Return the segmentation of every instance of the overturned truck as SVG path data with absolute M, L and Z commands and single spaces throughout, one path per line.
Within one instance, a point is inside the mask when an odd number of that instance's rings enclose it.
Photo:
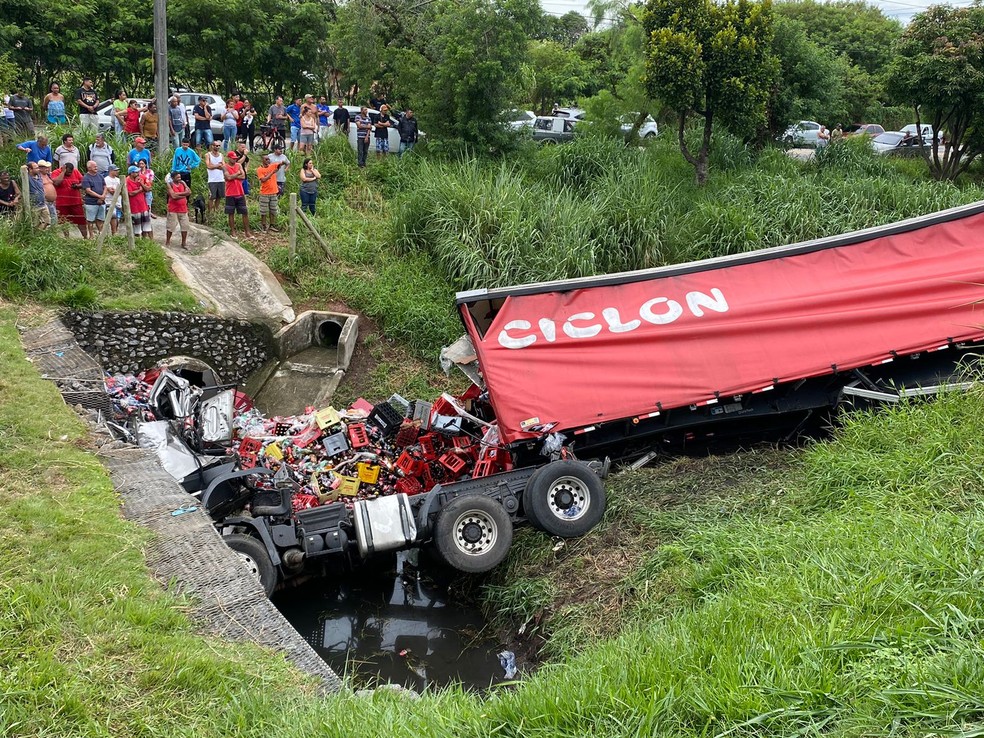
M 464 398 L 444 398 L 441 408 L 404 407 L 402 425 L 424 425 L 454 451 L 463 416 L 483 429 L 482 450 L 468 477 L 408 484 L 372 499 L 335 501 L 298 512 L 291 504 L 289 481 L 266 486 L 262 505 L 247 480 L 276 473 L 261 467 L 219 470 L 201 496 L 226 538 L 255 568 L 269 590 L 302 573 L 362 563 L 383 552 L 432 544 L 452 566 L 467 572 L 488 571 L 507 556 L 515 523 L 527 522 L 557 537 L 581 536 L 599 522 L 605 507 L 604 477 L 610 457 L 644 462 L 659 448 L 680 449 L 718 439 L 796 433 L 843 404 L 888 402 L 966 385 L 984 333 L 984 202 L 902 222 L 809 242 L 657 269 L 457 294 L 456 303 L 468 337 L 450 354 L 476 384 Z

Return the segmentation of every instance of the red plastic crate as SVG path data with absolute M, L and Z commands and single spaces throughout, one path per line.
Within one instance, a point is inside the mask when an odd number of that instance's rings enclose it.
M 423 491 L 429 491 L 434 487 L 436 483 L 429 465 L 424 463 L 419 475 L 419 478 L 423 486 Z
M 452 452 L 448 452 L 440 457 L 439 462 L 449 473 L 454 478 L 464 470 L 466 463 L 464 459 Z
M 496 472 L 496 465 L 494 460 L 481 460 L 476 463 L 472 472 L 472 478 L 478 478 L 488 476 Z
M 461 435 L 452 437 L 452 447 L 457 451 L 471 452 L 474 445 L 473 439 L 469 436 Z
M 443 397 L 439 397 L 433 402 L 431 411 L 432 415 L 457 416 L 458 412 L 452 404 Z
M 240 456 L 256 455 L 262 448 L 262 441 L 251 437 L 247 437 L 242 440 L 239 446 L 239 451 Z
M 405 447 L 413 444 L 417 441 L 420 429 L 411 422 L 404 422 L 399 429 L 394 440 L 394 445 L 398 447 Z
M 427 460 L 436 460 L 438 456 L 437 437 L 433 433 L 428 433 L 420 436 L 417 440 L 422 452 L 423 458 Z
M 420 480 L 414 477 L 405 477 L 396 483 L 395 488 L 398 493 L 403 493 L 410 496 L 424 492 L 423 485 Z
M 396 461 L 396 466 L 406 477 L 414 476 L 420 473 L 421 466 L 423 465 L 421 461 L 415 457 L 408 451 L 404 451 Z
M 370 442 L 366 428 L 363 423 L 353 424 L 348 426 L 348 433 L 351 447 L 354 449 L 361 448 L 369 445 Z

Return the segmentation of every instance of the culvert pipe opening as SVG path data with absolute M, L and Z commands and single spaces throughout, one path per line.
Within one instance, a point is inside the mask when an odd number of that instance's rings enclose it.
M 342 323 L 331 320 L 327 320 L 321 322 L 317 327 L 316 336 L 318 345 L 325 348 L 337 348 L 341 337 L 343 327 Z

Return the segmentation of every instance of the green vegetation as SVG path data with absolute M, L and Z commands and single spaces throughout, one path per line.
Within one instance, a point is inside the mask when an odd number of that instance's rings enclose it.
M 507 567 L 487 590 L 490 608 L 548 634 L 553 665 L 486 700 L 451 690 L 414 701 L 385 693 L 365 698 L 317 696 L 280 658 L 241 644 L 230 646 L 196 635 L 180 600 L 164 593 L 143 569 L 141 529 L 119 520 L 116 498 L 103 470 L 86 449 L 83 427 L 25 361 L 17 345 L 11 310 L 0 310 L 0 487 L 3 491 L 0 554 L 6 562 L 0 596 L 0 732 L 13 736 L 306 736 L 310 735 L 419 736 L 540 736 L 876 734 L 917 735 L 978 730 L 984 721 L 980 599 L 984 488 L 979 472 L 984 446 L 978 430 L 984 395 L 955 396 L 847 419 L 836 439 L 790 455 L 764 450 L 714 459 L 676 461 L 658 468 L 617 475 L 610 482 L 612 504 L 603 528 L 555 553 L 544 536 L 525 531 Z
M 60 231 L 35 232 L 26 222 L 0 222 L 0 295 L 9 299 L 21 300 L 28 299 L 76 308 L 145 309 L 195 311 L 199 309 L 195 297 L 172 274 L 169 263 L 159 245 L 138 238 L 135 250 L 130 251 L 123 237 L 107 238 L 101 253 L 97 253 L 95 241 L 65 238 Z

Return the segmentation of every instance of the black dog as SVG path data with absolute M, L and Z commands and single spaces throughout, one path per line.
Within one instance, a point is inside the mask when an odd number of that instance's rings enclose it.
M 192 203 L 194 210 L 196 224 L 205 224 L 206 203 L 204 199 L 200 194 L 193 199 Z

